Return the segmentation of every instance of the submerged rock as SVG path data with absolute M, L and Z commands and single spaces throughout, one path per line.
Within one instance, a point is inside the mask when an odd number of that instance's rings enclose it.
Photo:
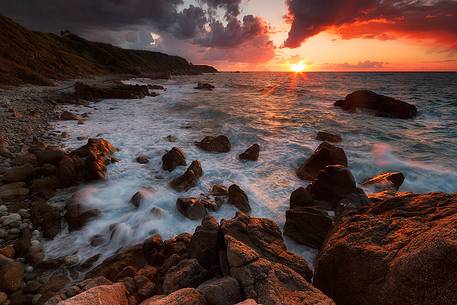
M 208 83 L 200 82 L 198 82 L 196 87 L 194 87 L 194 89 L 205 90 L 213 90 L 215 87 L 212 85 Z
M 246 194 L 238 185 L 234 184 L 229 187 L 228 192 L 228 203 L 229 203 L 235 206 L 236 208 L 245 213 L 249 213 L 251 210 L 251 208 L 249 204 L 249 200 Z
M 316 149 L 310 157 L 298 168 L 297 172 L 297 176 L 302 179 L 307 180 L 314 180 L 322 169 L 329 165 L 336 165 L 338 164 L 347 167 L 348 163 L 346 155 L 343 149 L 339 147 L 333 145 L 326 142 L 322 142 Z
M 148 164 L 149 162 L 149 158 L 147 156 L 141 155 L 142 156 L 138 156 L 136 159 L 136 163 L 137 162 L 141 164 Z
M 359 108 L 374 111 L 377 115 L 403 119 L 407 119 L 415 117 L 417 114 L 417 110 L 416 106 L 407 103 L 388 96 L 380 95 L 368 90 L 358 90 L 346 96 L 345 100 L 336 101 L 334 105 L 340 107 L 344 110 L 351 111 L 355 111 Z
M 76 192 L 66 203 L 65 209 L 66 211 L 65 216 L 64 216 L 67 222 L 69 230 L 72 231 L 81 229 L 88 221 L 99 216 L 101 213 L 101 211 L 97 209 L 89 209 L 86 207 L 84 205 L 83 199 L 81 195 Z
M 174 170 L 177 166 L 186 166 L 185 156 L 183 151 L 180 148 L 174 147 L 169 151 L 163 155 L 162 160 L 162 166 L 163 170 L 166 170 L 170 172 Z
M 60 115 L 60 120 L 64 120 L 69 121 L 71 120 L 78 121 L 80 120 L 79 116 L 69 111 L 63 111 Z
M 196 160 L 194 161 L 193 161 L 184 174 L 178 177 L 170 182 L 170 186 L 174 189 L 179 192 L 184 192 L 197 185 L 199 179 L 203 174 L 200 161 Z
M 457 194 L 432 193 L 423 195 L 407 195 L 397 197 L 354 210 L 342 216 L 323 245 L 318 256 L 314 282 L 316 286 L 331 297 L 340 305 L 360 305 L 364 304 L 377 305 L 392 304 L 457 304 L 455 273 L 457 264 Z
M 226 136 L 222 135 L 216 136 L 218 137 L 207 136 L 201 141 L 195 143 L 197 147 L 198 147 L 206 151 L 212 152 L 223 153 L 229 152 L 231 149 L 231 144 L 229 140 Z
M 337 143 L 342 142 L 342 138 L 340 135 L 331 133 L 326 131 L 320 131 L 317 133 L 316 140 L 330 142 Z
M 389 172 L 387 173 L 380 174 L 368 179 L 361 184 L 364 188 L 365 187 L 373 188 L 375 192 L 390 191 L 398 191 L 403 182 L 405 178 L 403 174 L 399 172 Z
M 239 158 L 242 160 L 257 161 L 259 156 L 260 147 L 258 144 L 254 144 L 251 146 L 244 152 L 239 155 Z
M 152 190 L 144 188 L 140 190 L 133 195 L 129 202 L 135 207 L 138 208 L 145 199 L 150 196 L 152 192 L 150 191 Z

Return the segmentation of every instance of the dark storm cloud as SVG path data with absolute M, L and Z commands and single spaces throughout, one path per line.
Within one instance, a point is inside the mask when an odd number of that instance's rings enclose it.
M 355 38 L 366 38 L 389 39 L 400 37 L 431 39 L 450 46 L 457 46 L 457 1 L 449 0 L 419 0 L 415 1 L 407 0 L 328 0 L 324 2 L 320 0 L 286 0 L 289 12 L 287 18 L 292 24 L 286 41 L 283 46 L 293 48 L 298 47 L 306 39 L 326 30 L 332 30 L 346 39 Z
M 0 12 L 25 26 L 36 30 L 56 32 L 63 30 L 69 30 L 86 38 L 110 43 L 124 47 L 135 48 L 151 48 L 152 39 L 151 32 L 171 36 L 179 40 L 184 40 L 196 46 L 210 49 L 221 48 L 225 50 L 238 47 L 251 40 L 250 45 L 259 49 L 259 53 L 270 54 L 273 47 L 268 33 L 269 27 L 261 18 L 250 15 L 240 17 L 240 7 L 242 0 L 198 0 L 199 6 L 190 5 L 182 0 L 44 0 L 0 0 Z M 218 56 L 225 52 L 217 52 Z

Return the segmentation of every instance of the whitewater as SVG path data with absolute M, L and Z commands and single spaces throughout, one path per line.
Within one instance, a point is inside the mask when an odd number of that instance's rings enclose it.
M 283 226 L 291 192 L 297 188 L 309 184 L 296 176 L 295 170 L 321 142 L 314 140 L 318 131 L 324 130 L 340 134 L 344 141 L 339 144 L 347 154 L 350 168 L 358 182 L 382 172 L 401 171 L 407 178 L 399 191 L 422 193 L 436 191 L 457 192 L 457 73 L 256 73 L 222 73 L 197 76 L 175 76 L 168 80 L 131 79 L 124 82 L 130 84 L 156 84 L 164 86 L 166 90 L 155 90 L 161 95 L 135 100 L 105 100 L 85 106 L 66 106 L 65 109 L 81 114 L 88 112 L 90 116 L 83 125 L 67 121 L 55 122 L 53 130 L 70 134 L 63 144 L 69 150 L 87 143 L 87 138 L 102 137 L 120 149 L 115 157 L 121 161 L 108 166 L 107 181 L 82 185 L 77 188 L 88 207 L 100 209 L 102 216 L 90 222 L 82 230 L 69 233 L 66 229 L 54 239 L 45 243 L 46 254 L 51 257 L 76 254 L 83 260 L 100 253 L 100 261 L 124 247 L 138 243 L 153 234 L 159 234 L 165 239 L 184 232 L 192 233 L 200 222 L 186 219 L 175 208 L 176 198 L 208 194 L 214 184 L 230 185 L 236 183 L 248 194 L 253 216 L 271 218 Z M 417 106 L 420 112 L 416 119 L 406 120 L 378 117 L 365 113 L 347 113 L 333 106 L 334 101 L 357 89 L 367 89 L 403 100 Z M 185 171 L 186 167 L 179 167 L 171 173 L 161 170 L 161 156 L 174 146 L 184 149 L 188 165 L 194 160 L 201 160 L 204 174 L 197 186 L 184 193 L 177 193 L 167 184 Z M 207 153 L 197 148 L 194 143 L 206 135 L 227 135 L 232 143 L 232 151 L 224 154 Z M 237 155 L 256 142 L 261 148 L 259 161 L 254 162 L 241 162 Z M 317 252 L 286 239 L 289 249 L 304 256 L 312 264 Z M 151 190 L 146 199 L 137 210 L 128 200 L 142 187 Z M 210 214 L 220 220 L 233 217 L 236 211 L 232 205 L 224 204 L 220 211 Z M 217 87 L 212 91 L 194 90 L 197 81 L 208 82 Z M 105 236 L 105 241 L 95 248 L 89 244 L 94 235 Z M 54 205 L 64 205 L 66 197 L 58 194 L 52 201 Z M 146 155 L 151 161 L 147 164 L 139 164 L 135 160 L 138 155 Z M 152 208 L 161 210 L 161 216 L 151 212 Z M 109 229 L 116 225 L 115 232 Z

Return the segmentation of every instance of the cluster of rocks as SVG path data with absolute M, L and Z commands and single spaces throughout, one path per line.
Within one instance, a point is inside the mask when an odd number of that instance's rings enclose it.
M 146 96 L 157 95 L 149 91 L 150 88 L 146 85 L 127 85 L 120 82 L 112 82 L 107 85 L 99 85 L 95 86 L 86 84 L 81 82 L 77 82 L 74 86 L 74 93 L 73 98 L 77 101 L 81 100 L 86 101 L 97 101 L 103 99 L 140 99 Z
M 194 305 L 275 304 L 335 304 L 332 300 L 321 292 L 310 283 L 313 273 L 304 258 L 287 251 L 280 229 L 272 220 L 250 217 L 239 211 L 233 219 L 218 222 L 212 217 L 205 217 L 192 235 L 186 232 L 164 242 L 158 234 L 147 239 L 141 244 L 125 249 L 104 261 L 88 273 L 85 281 L 61 290 L 47 301 L 45 305 L 62 304 L 91 304 L 90 300 L 96 300 L 96 304 L 155 305 L 161 304 L 176 305 Z M 88 283 L 99 283 L 94 287 Z
M 202 90 L 206 90 L 210 91 L 214 89 L 215 87 L 212 85 L 208 83 L 200 82 L 198 82 L 196 87 L 193 88 L 195 89 Z

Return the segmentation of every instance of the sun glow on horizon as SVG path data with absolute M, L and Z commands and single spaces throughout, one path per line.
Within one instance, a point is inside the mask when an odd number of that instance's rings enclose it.
M 308 65 L 303 61 L 298 62 L 293 64 L 290 64 L 290 70 L 293 72 L 297 73 L 305 71 L 308 67 Z

